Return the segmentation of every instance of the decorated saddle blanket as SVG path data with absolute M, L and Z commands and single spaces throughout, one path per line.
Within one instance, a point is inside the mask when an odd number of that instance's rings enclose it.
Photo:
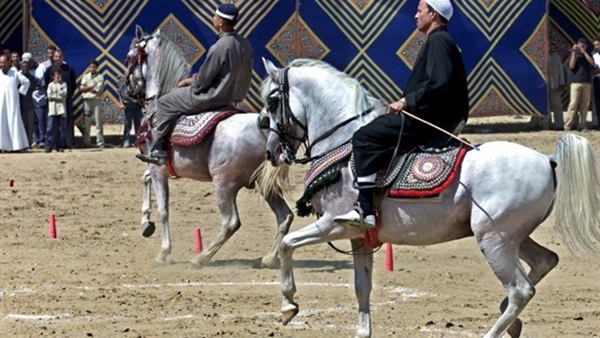
M 431 197 L 438 195 L 451 184 L 457 173 L 467 150 L 466 146 L 460 142 L 453 140 L 442 148 L 419 146 L 404 154 L 397 156 L 393 161 L 389 171 L 380 173 L 377 178 L 376 184 L 379 188 L 389 189 L 386 196 L 400 198 Z M 298 215 L 302 217 L 309 215 L 314 211 L 309 200 L 319 191 L 339 181 L 341 175 L 340 171 L 350 160 L 353 170 L 352 144 L 348 142 L 332 150 L 312 163 L 304 178 L 304 194 L 296 203 Z
M 385 188 L 389 187 L 387 197 L 408 198 L 416 198 L 437 196 L 450 185 L 456 176 L 461 163 L 467 150 L 466 146 L 458 141 L 454 140 L 443 148 L 426 147 L 420 146 L 415 148 L 409 152 L 396 157 L 388 174 L 378 180 L 378 186 Z
M 241 112 L 232 108 L 227 110 L 206 112 L 196 115 L 183 115 L 178 121 L 171 135 L 170 141 L 173 146 L 191 146 L 199 144 L 204 140 L 206 136 L 210 135 L 219 122 L 229 117 L 234 114 Z
M 317 192 L 326 187 L 338 182 L 341 176 L 340 170 L 347 165 L 352 153 L 352 146 L 351 142 L 347 142 L 325 154 L 312 162 L 304 178 L 304 192 L 302 197 L 296 202 L 297 210 L 297 214 L 302 217 L 310 215 L 313 211 L 310 200 Z
M 184 115 L 180 117 L 170 137 L 170 144 L 174 146 L 181 146 L 183 147 L 196 145 L 200 143 L 209 135 L 210 135 L 219 122 L 229 117 L 234 114 L 243 112 L 235 109 L 228 109 L 226 110 L 205 112 L 194 115 Z M 139 129 L 136 139 L 136 146 L 145 143 L 152 137 L 152 126 L 154 123 L 154 114 L 149 118 L 144 120 Z

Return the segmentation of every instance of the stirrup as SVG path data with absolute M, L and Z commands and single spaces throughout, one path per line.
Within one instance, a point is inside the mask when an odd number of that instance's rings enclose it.
M 335 221 L 342 225 L 363 230 L 371 229 L 375 227 L 376 220 L 374 215 L 369 215 L 365 216 L 362 209 L 360 205 L 356 205 L 351 211 L 345 214 L 334 217 L 334 221 Z
M 149 153 L 151 154 L 136 154 L 136 158 L 137 158 L 144 162 L 160 166 L 166 165 L 167 161 L 167 156 L 159 156 L 156 154 Z

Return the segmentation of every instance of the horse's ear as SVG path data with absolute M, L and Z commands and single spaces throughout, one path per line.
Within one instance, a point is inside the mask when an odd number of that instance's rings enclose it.
M 139 25 L 136 25 L 136 37 L 138 40 L 138 41 L 142 39 L 143 35 L 144 35 L 143 30 Z
M 275 82 L 279 82 L 280 80 L 280 74 L 279 70 L 271 61 L 266 59 L 267 58 L 262 57 L 262 59 L 265 69 L 267 73 Z

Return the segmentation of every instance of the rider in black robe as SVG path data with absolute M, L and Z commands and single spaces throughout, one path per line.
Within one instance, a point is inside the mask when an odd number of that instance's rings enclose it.
M 447 7 L 439 9 L 446 17 L 432 8 L 427 0 L 422 0 L 416 14 L 418 29 L 428 34 L 426 42 L 420 51 L 405 90 L 405 97 L 389 105 L 387 114 L 379 117 L 356 131 L 353 137 L 353 151 L 359 191 L 359 207 L 347 214 L 336 217 L 336 221 L 353 226 L 370 227 L 374 226 L 372 200 L 375 174 L 388 166 L 398 143 L 398 137 L 401 137 L 398 149 L 399 154 L 421 144 L 427 143 L 443 135 L 434 128 L 403 114 L 402 109 L 449 132 L 454 133 L 467 121 L 469 110 L 466 73 L 461 54 L 455 42 L 449 34 L 446 25 L 452 10 L 448 14 Z M 436 5 L 445 1 L 435 0 Z

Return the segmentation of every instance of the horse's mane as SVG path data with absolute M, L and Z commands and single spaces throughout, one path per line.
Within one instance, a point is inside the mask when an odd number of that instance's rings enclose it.
M 188 77 L 190 73 L 190 67 L 186 61 L 180 49 L 176 44 L 166 37 L 162 35 L 159 35 L 159 42 L 158 46 L 159 60 L 158 68 L 156 69 L 158 78 L 158 94 L 159 96 L 169 91 L 177 86 L 177 83 L 183 79 Z
M 370 94 L 360 83 L 359 81 L 354 78 L 323 61 L 312 59 L 294 59 L 287 67 L 294 68 L 309 67 L 318 69 L 324 73 L 338 79 L 347 86 L 350 93 L 348 100 L 354 103 L 353 107 L 355 116 L 375 106 L 382 106 L 381 102 Z M 269 94 L 269 90 L 274 80 L 268 77 L 263 82 L 261 89 L 261 95 L 266 103 L 266 98 Z

